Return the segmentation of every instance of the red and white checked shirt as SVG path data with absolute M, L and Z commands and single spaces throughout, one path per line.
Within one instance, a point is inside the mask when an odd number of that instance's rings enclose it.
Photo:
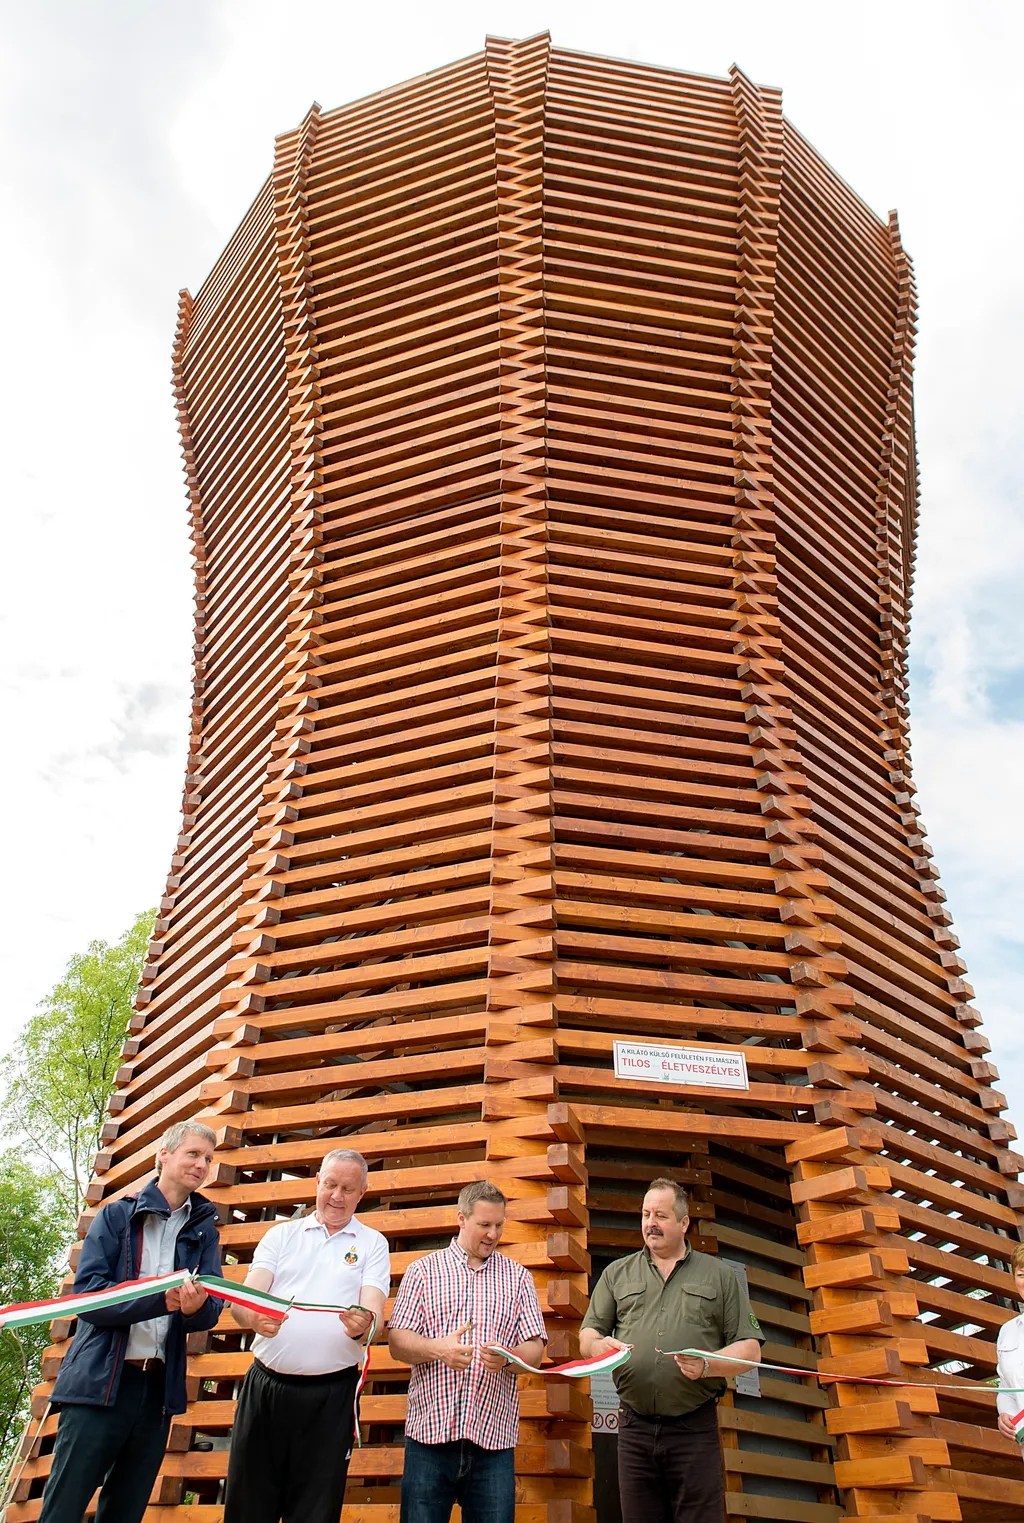
M 405 1435 L 425 1445 L 467 1440 L 486 1450 L 514 1448 L 518 1438 L 519 1412 L 517 1376 L 511 1368 L 491 1373 L 481 1363 L 478 1348 L 493 1343 L 509 1348 L 529 1339 L 547 1337 L 533 1278 L 522 1265 L 496 1251 L 478 1269 L 471 1269 L 466 1252 L 454 1238 L 449 1247 L 416 1260 L 406 1271 L 393 1307 L 388 1327 L 409 1330 L 429 1338 L 443 1338 L 471 1320 L 472 1328 L 466 1339 L 477 1347 L 469 1368 L 457 1372 L 439 1360 L 413 1366 L 410 1380 Z

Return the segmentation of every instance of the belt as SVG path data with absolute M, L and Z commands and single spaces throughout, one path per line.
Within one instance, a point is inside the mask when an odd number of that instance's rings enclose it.
M 349 1380 L 355 1380 L 359 1373 L 358 1365 L 347 1366 L 335 1371 L 304 1375 L 295 1373 L 285 1373 L 268 1366 L 257 1359 L 253 1363 L 253 1368 L 263 1376 L 286 1385 L 306 1386 L 334 1384 Z
M 165 1364 L 164 1358 L 153 1356 L 144 1359 L 136 1359 L 126 1358 L 124 1363 L 148 1373 L 158 1369 L 163 1371 Z
M 718 1404 L 718 1397 L 711 1397 L 685 1414 L 671 1415 L 645 1414 L 629 1407 L 627 1403 L 621 1403 L 622 1407 L 629 1413 L 630 1419 L 638 1419 L 640 1423 L 650 1425 L 663 1425 L 672 1428 L 685 1428 L 703 1423 L 710 1426 L 716 1423 L 718 1419 L 711 1417 Z

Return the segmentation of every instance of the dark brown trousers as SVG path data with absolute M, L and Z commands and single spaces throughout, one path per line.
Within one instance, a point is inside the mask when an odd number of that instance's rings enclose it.
M 710 1401 L 684 1417 L 646 1417 L 623 1405 L 620 1410 L 618 1436 L 618 1472 L 623 1523 L 724 1523 L 724 1484 L 715 1402 Z

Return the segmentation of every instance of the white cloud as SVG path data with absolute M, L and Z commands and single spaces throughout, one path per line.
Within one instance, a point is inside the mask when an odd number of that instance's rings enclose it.
M 97 935 L 114 936 L 160 894 L 177 828 L 187 721 L 191 614 L 185 511 L 167 375 L 178 286 L 197 287 L 271 166 L 274 133 L 295 126 L 314 97 L 328 108 L 478 50 L 486 31 L 522 37 L 549 26 L 558 45 L 720 74 L 735 60 L 754 78 L 783 86 L 787 114 L 879 212 L 898 205 L 904 239 L 916 262 L 922 304 L 917 393 L 924 501 L 914 632 L 914 754 L 922 806 L 1004 1082 L 1024 1131 L 1024 1062 L 1016 1004 L 1022 961 L 1024 818 L 1017 789 L 1024 772 L 1024 677 L 1016 619 L 1024 551 L 1019 431 L 1024 303 L 1016 280 L 1024 210 L 1016 190 L 1022 107 L 1005 71 L 1024 46 L 1024 10 L 1017 4 L 871 0 L 852 9 L 806 0 L 735 0 L 729 7 L 665 0 L 627 8 L 610 0 L 367 6 L 312 0 L 283 9 L 276 0 L 42 0 L 7 10 L 0 50 L 7 151 L 1 180 L 10 229 L 1 250 L 9 363 L 0 380 L 9 566 L 0 621 L 5 668 L 0 691 L 10 734 L 0 756 L 7 819 L 4 924 L 19 957 L 9 960 L 0 1045 L 54 981 L 67 957 Z

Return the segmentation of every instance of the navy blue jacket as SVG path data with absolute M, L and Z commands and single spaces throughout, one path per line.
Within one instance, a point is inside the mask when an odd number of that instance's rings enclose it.
M 54 1406 L 81 1405 L 109 1407 L 116 1401 L 130 1329 L 134 1323 L 167 1314 L 163 1291 L 120 1306 L 112 1306 L 80 1314 L 74 1339 L 62 1363 L 53 1392 Z M 74 1283 L 75 1292 L 95 1291 L 139 1277 L 145 1216 L 152 1211 L 169 1217 L 171 1211 L 154 1178 L 137 1196 L 128 1196 L 105 1205 L 92 1223 L 84 1241 Z M 165 1350 L 165 1411 L 175 1415 L 186 1411 L 186 1333 L 211 1329 L 219 1318 L 223 1303 L 210 1295 L 196 1314 L 187 1317 L 178 1312 L 171 1314 Z M 221 1275 L 216 1207 L 198 1192 L 190 1194 L 191 1212 L 176 1241 L 175 1269 L 188 1268 L 203 1274 Z

